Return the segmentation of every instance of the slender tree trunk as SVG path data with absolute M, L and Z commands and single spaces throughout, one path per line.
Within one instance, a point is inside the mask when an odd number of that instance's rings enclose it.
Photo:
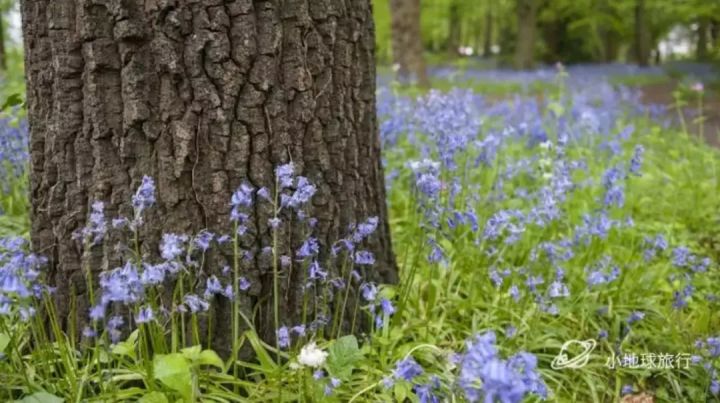
M 3 22 L 4 17 L 4 13 L 0 12 L 0 72 L 3 72 L 7 70 L 6 52 L 5 47 L 5 35 L 4 20 Z
M 365 278 L 383 283 L 397 280 L 389 233 L 375 107 L 374 25 L 369 0 L 252 1 L 248 0 L 160 1 L 22 0 L 31 159 L 31 239 L 34 250 L 49 257 L 49 272 L 65 327 L 73 319 L 80 330 L 90 303 L 80 267 L 90 267 L 93 272 L 116 267 L 120 260 L 113 246 L 128 239 L 111 231 L 104 245 L 83 254 L 72 234 L 84 226 L 93 201 L 104 201 L 108 217 L 132 214 L 131 199 L 144 174 L 156 178 L 157 204 L 148 214 L 140 231 L 140 249 L 151 258 L 157 255 L 158 241 L 165 232 L 191 234 L 206 228 L 218 234 L 230 234 L 229 199 L 242 182 L 274 190 L 274 167 L 292 160 L 298 173 L 308 177 L 319 189 L 308 212 L 318 220 L 314 232 L 326 252 L 332 242 L 345 236 L 350 225 L 372 216 L 379 217 L 378 231 L 365 247 L 374 253 L 377 263 Z M 247 233 L 241 237 L 241 247 L 250 252 L 241 264 L 244 276 L 254 285 L 239 297 L 244 311 L 254 317 L 256 327 L 266 340 L 275 340 L 272 311 L 273 267 L 262 251 L 274 244 L 268 221 L 274 214 L 268 204 L 257 203 Z M 281 270 L 281 322 L 288 325 L 299 324 L 306 268 L 293 265 Z M 229 349 L 231 300 L 220 298 L 212 303 L 213 344 L 220 352 Z M 292 256 L 306 236 L 299 224 L 284 217 L 276 253 Z M 223 266 L 232 264 L 232 247 L 219 247 L 207 257 L 199 275 L 221 274 Z M 74 298 L 81 317 L 70 319 L 68 307 Z
M 423 46 L 420 22 L 420 0 L 391 0 L 390 4 L 391 8 L 392 44 L 394 64 L 398 67 L 398 79 L 402 82 L 415 82 L 424 87 L 428 87 L 429 83 L 423 53 Z
M 459 53 L 459 49 L 461 45 L 462 35 L 462 23 L 459 5 L 456 0 L 452 0 L 450 4 L 448 24 L 448 33 L 447 48 L 448 54 L 452 57 L 456 57 Z
M 651 52 L 651 40 L 646 11 L 645 0 L 636 0 L 634 12 L 635 25 L 634 42 L 633 46 L 634 50 L 636 63 L 640 66 L 648 66 L 650 62 Z
M 538 4 L 538 0 L 517 0 L 516 8 L 518 27 L 517 41 L 515 51 L 514 64 L 516 69 L 531 69 L 534 65 L 534 52 L 536 36 L 536 24 Z
M 709 32 L 709 19 L 705 17 L 699 19 L 698 26 L 697 35 L 696 56 L 698 60 L 703 61 L 707 60 L 709 56 L 708 48 L 709 46 L 708 36 Z
M 483 40 L 484 38 L 483 49 L 483 57 L 488 58 L 492 56 L 493 32 L 494 29 L 493 24 L 493 16 L 492 14 L 491 1 L 486 4 L 485 18 L 484 31 Z

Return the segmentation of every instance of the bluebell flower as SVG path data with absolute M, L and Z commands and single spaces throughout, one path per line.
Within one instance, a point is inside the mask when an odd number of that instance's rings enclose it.
M 600 329 L 598 333 L 598 338 L 602 340 L 607 339 L 608 337 L 608 331 L 604 329 Z
M 217 294 L 222 294 L 224 290 L 222 285 L 219 279 L 215 275 L 211 275 L 206 281 L 206 288 L 204 296 L 206 299 L 211 297 Z
M 319 245 L 317 239 L 313 237 L 308 237 L 303 243 L 300 248 L 296 252 L 296 257 L 301 259 L 314 256 L 319 253 Z
M 418 384 L 413 387 L 413 391 L 417 396 L 420 403 L 440 403 L 440 397 L 434 393 L 435 385 L 431 384 Z
M 638 144 L 635 147 L 633 155 L 630 162 L 629 172 L 635 175 L 639 176 L 641 175 L 640 170 L 641 168 L 643 155 L 645 150 L 643 146 Z
M 379 221 L 378 216 L 370 217 L 364 222 L 359 224 L 354 232 L 352 236 L 352 241 L 357 244 L 361 242 L 368 237 L 374 233 L 378 225 Z
M 555 281 L 550 284 L 549 291 L 549 296 L 552 298 L 560 298 L 567 297 L 570 295 L 568 287 L 560 281 Z
M 154 313 L 151 307 L 147 306 L 140 309 L 135 317 L 135 321 L 139 324 L 146 323 L 153 321 L 154 321 L 155 318 Z
M 673 252 L 673 259 L 672 261 L 675 266 L 680 267 L 686 267 L 693 259 L 692 255 L 687 247 L 682 246 L 674 249 Z
M 208 250 L 210 246 L 211 241 L 214 239 L 215 235 L 211 232 L 206 230 L 202 230 L 194 239 L 194 245 L 199 249 L 204 252 Z
M 510 287 L 509 291 L 509 295 L 517 302 L 519 301 L 520 297 L 520 291 L 518 286 L 514 284 Z
M 290 345 L 290 334 L 289 329 L 285 326 L 283 326 L 276 330 L 278 345 L 281 348 L 288 348 Z
M 633 385 L 629 384 L 627 384 L 622 387 L 621 394 L 624 395 L 630 394 L 634 392 L 634 390 Z
M 106 307 L 101 304 L 93 306 L 90 310 L 89 315 L 90 319 L 95 321 L 103 319 L 105 317 L 105 313 Z
M 89 218 L 87 226 L 81 231 L 85 242 L 89 242 L 94 245 L 100 244 L 107 232 L 107 225 L 104 213 L 104 203 L 100 201 L 97 201 L 92 204 Z
M 144 269 L 141 275 L 141 282 L 144 286 L 155 285 L 161 284 L 165 279 L 166 271 L 166 266 L 162 264 L 154 265 L 144 263 Z
M 276 177 L 281 189 L 290 187 L 293 185 L 294 167 L 293 163 L 291 161 L 290 163 L 278 166 L 275 171 Z
M 360 290 L 363 297 L 366 301 L 370 302 L 375 301 L 376 298 L 378 293 L 377 287 L 372 283 L 364 283 L 360 286 Z
M 380 303 L 381 305 L 382 310 L 384 314 L 390 316 L 394 314 L 395 313 L 395 309 L 390 300 L 383 298 Z
M 140 185 L 132 199 L 132 203 L 136 216 L 138 216 L 146 209 L 155 204 L 155 184 L 153 179 L 148 176 L 144 176 Z
M 404 359 L 397 362 L 395 368 L 393 372 L 393 376 L 397 379 L 402 379 L 409 382 L 419 376 L 423 374 L 423 368 L 415 361 L 413 357 L 408 357 Z
M 160 247 L 161 256 L 166 260 L 174 260 L 182 254 L 184 244 L 187 240 L 187 235 L 180 235 L 172 233 L 167 233 L 163 235 L 161 242 Z
M 247 291 L 251 286 L 251 282 L 246 278 L 241 276 L 238 280 L 239 282 L 238 286 L 241 291 Z
M 324 378 L 325 374 L 325 373 L 322 369 L 318 369 L 313 372 L 313 379 L 318 380 Z
M 629 324 L 631 324 L 643 319 L 645 317 L 645 313 L 644 313 L 640 311 L 633 311 L 628 317 L 625 321 Z
M 192 294 L 188 294 L 183 297 L 183 303 L 190 311 L 192 313 L 206 312 L 209 308 L 209 303 L 196 295 Z
M 355 254 L 355 262 L 356 264 L 365 265 L 372 265 L 375 263 L 375 259 L 373 253 L 368 251 L 357 251 Z

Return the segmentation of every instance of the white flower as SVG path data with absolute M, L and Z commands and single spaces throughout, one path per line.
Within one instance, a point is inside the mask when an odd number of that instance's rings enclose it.
M 314 368 L 320 367 L 324 364 L 327 357 L 328 353 L 324 351 L 317 347 L 315 342 L 312 342 L 302 347 L 298 358 L 298 362 L 302 365 Z

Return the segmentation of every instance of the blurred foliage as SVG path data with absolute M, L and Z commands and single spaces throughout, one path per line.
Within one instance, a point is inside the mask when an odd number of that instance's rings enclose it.
M 536 59 L 547 63 L 606 62 L 630 60 L 635 34 L 635 8 L 638 0 L 539 0 L 535 49 Z M 442 61 L 446 61 L 449 55 L 458 55 L 457 49 L 450 49 L 451 27 L 460 28 L 460 46 L 472 48 L 474 55 L 481 54 L 486 33 L 491 35 L 490 41 L 494 46 L 494 55 L 503 64 L 508 64 L 515 49 L 518 22 L 516 16 L 517 0 L 480 1 L 474 0 L 422 0 L 421 5 L 422 40 L 428 53 L 441 55 Z M 653 50 L 676 27 L 686 28 L 691 36 L 690 40 L 698 41 L 699 22 L 704 20 L 709 57 L 717 58 L 720 51 L 720 1 L 694 0 L 655 0 L 646 2 L 645 20 Z M 376 0 L 374 4 L 376 20 L 378 60 L 382 63 L 389 63 L 391 59 L 390 38 L 390 0 Z M 485 26 L 488 12 L 491 17 L 491 28 L 488 33 Z M 458 12 L 450 12 L 454 7 Z

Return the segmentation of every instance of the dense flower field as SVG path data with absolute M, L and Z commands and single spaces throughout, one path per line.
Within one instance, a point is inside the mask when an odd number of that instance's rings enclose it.
M 648 392 L 661 401 L 708 401 L 720 395 L 719 243 L 720 238 L 719 153 L 671 123 L 666 108 L 641 104 L 638 92 L 610 84 L 608 77 L 581 70 L 568 75 L 562 70 L 553 72 L 541 97 L 508 96 L 491 102 L 473 91 L 460 89 L 409 96 L 396 85 L 382 85 L 377 93 L 393 239 L 401 280 L 395 287 L 366 282 L 355 268 L 372 268 L 375 258 L 361 247 L 378 225 L 374 216 L 348 230 L 346 237 L 329 246 L 331 259 L 321 261 L 310 213 L 315 186 L 290 164 L 276 167 L 278 189 L 239 188 L 228 203 L 236 231 L 230 234 L 166 234 L 157 246 L 162 259 L 152 262 L 128 245 L 123 266 L 102 273 L 98 286 L 87 283 L 94 303 L 88 313 L 91 325 L 77 330 L 82 342 L 61 333 L 53 317 L 52 290 L 43 284 L 43 257 L 30 254 L 22 237 L 7 237 L 0 242 L 0 398 L 33 401 L 260 401 L 500 401 L 609 401 L 631 393 Z M 291 265 L 306 270 L 307 323 L 279 324 L 275 302 L 277 349 L 260 341 L 247 314 L 233 303 L 233 351 L 250 347 L 256 358 L 250 362 L 227 362 L 200 344 L 198 321 L 218 297 L 232 300 L 252 286 L 236 266 L 222 269 L 222 275 L 199 279 L 195 274 L 207 250 L 231 244 L 238 259 L 260 252 L 272 258 L 275 275 Z M 23 235 L 26 230 L 24 195 L 27 151 L 26 130 L 5 119 L 0 122 L 0 150 L 3 160 L 3 231 Z M 276 212 L 269 225 L 279 230 L 291 216 L 306 227 L 307 240 L 293 256 L 280 256 L 272 250 L 244 251 L 237 246 L 254 203 L 266 203 Z M 133 199 L 133 217 L 106 217 L 101 200 L 94 204 L 86 227 L 76 235 L 87 251 L 106 240 L 111 230 L 133 235 L 143 224 L 143 214 L 155 205 L 154 178 L 146 177 Z M 341 334 L 339 312 L 327 309 L 327 300 L 348 302 L 348 283 L 361 287 L 363 300 L 354 313 L 373 322 L 372 332 L 359 338 Z M 565 350 L 573 340 L 592 347 L 585 365 L 569 365 L 577 351 Z M 159 297 L 169 280 L 178 285 L 169 303 Z M 38 319 L 41 307 L 51 313 L 49 326 Z M 116 307 L 126 307 L 127 315 L 116 315 Z

